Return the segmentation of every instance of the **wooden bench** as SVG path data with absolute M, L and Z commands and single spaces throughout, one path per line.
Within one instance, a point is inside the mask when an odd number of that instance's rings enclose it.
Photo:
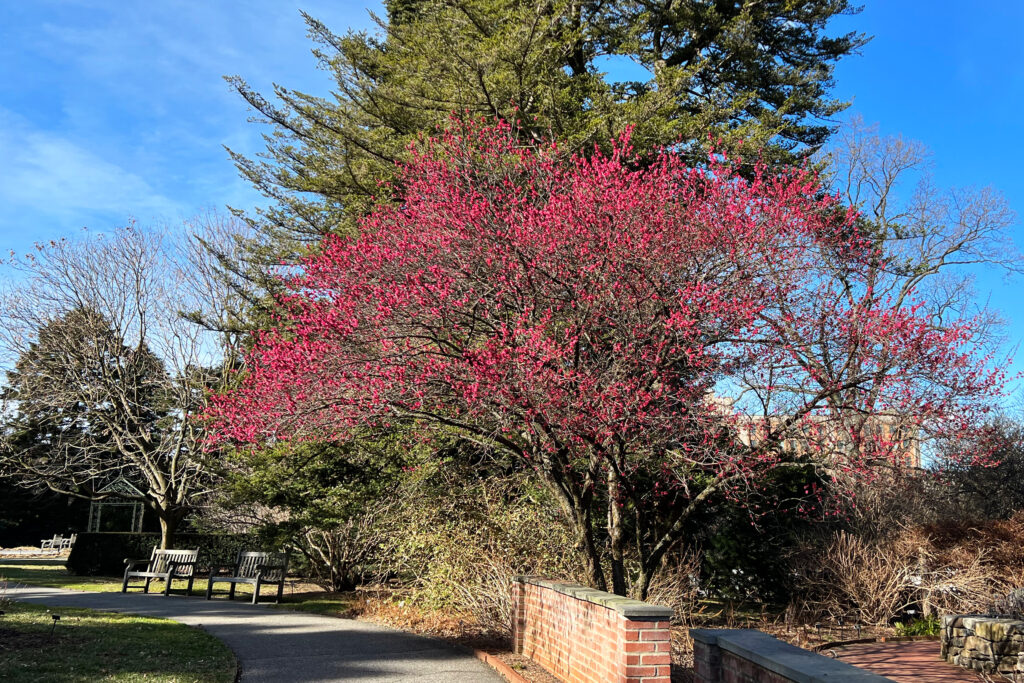
M 279 603 L 282 596 L 288 561 L 287 555 L 277 553 L 257 552 L 240 552 L 234 564 L 211 568 L 206 593 L 206 599 L 211 600 L 214 583 L 230 583 L 228 599 L 233 599 L 237 584 L 254 585 L 252 604 L 256 604 L 259 600 L 260 588 L 264 585 L 277 585 L 276 602 Z
M 62 547 L 64 540 L 63 535 L 55 535 L 50 539 L 45 539 L 41 540 L 40 547 L 42 549 L 51 549 L 58 550 Z
M 195 577 L 195 572 L 198 549 L 188 550 L 176 550 L 172 549 L 162 550 L 154 547 L 150 559 L 125 559 L 126 567 L 121 591 L 126 593 L 130 578 L 145 578 L 143 592 L 148 593 L 150 582 L 154 579 L 161 579 L 165 581 L 164 596 L 169 595 L 173 579 L 187 581 L 187 595 L 191 594 Z M 134 569 L 141 565 L 145 565 L 145 569 L 141 570 Z

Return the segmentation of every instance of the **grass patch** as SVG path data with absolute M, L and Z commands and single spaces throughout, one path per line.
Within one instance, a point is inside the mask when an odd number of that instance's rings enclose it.
M 96 577 L 71 575 L 66 569 L 63 560 L 17 559 L 0 559 L 0 575 L 6 578 L 12 585 L 23 584 L 45 587 L 98 592 L 120 592 L 123 577 Z M 207 585 L 207 579 L 201 576 L 194 581 L 192 595 L 204 595 Z M 236 587 L 236 600 L 240 596 L 251 596 L 253 587 L 242 584 Z M 142 580 L 135 578 L 129 586 L 129 593 L 141 592 Z M 163 591 L 163 582 L 155 579 L 150 585 L 150 593 Z M 179 593 L 183 592 L 188 583 L 176 579 L 172 591 Z M 227 584 L 221 583 L 216 587 L 214 597 L 220 597 L 226 592 Z M 265 600 L 272 599 L 271 588 L 265 588 L 263 592 Z
M 101 592 L 117 592 L 121 590 L 122 577 L 82 577 L 69 574 L 63 564 L 63 560 L 15 559 L 0 559 L 0 577 L 5 577 L 13 585 L 21 584 L 75 590 Z M 335 593 L 319 591 L 285 594 L 280 605 L 272 603 L 275 587 L 271 586 L 263 589 L 263 601 L 275 607 L 321 615 L 352 618 L 358 615 L 363 601 L 356 593 Z M 253 586 L 238 584 L 236 588 L 235 599 L 241 601 L 251 600 Z M 193 595 L 205 595 L 207 579 L 197 577 L 193 587 Z M 222 599 L 226 597 L 228 585 L 221 582 L 216 587 L 213 599 Z M 163 587 L 163 581 L 154 581 L 149 588 L 151 593 L 159 593 Z M 175 581 L 173 590 L 180 593 L 184 588 L 184 582 Z M 130 587 L 129 592 L 141 592 L 138 588 Z
M 281 604 L 271 604 L 271 606 L 283 609 L 312 613 L 320 615 L 350 618 L 357 616 L 361 610 L 364 601 L 354 593 L 333 593 L 321 591 L 298 593 L 284 596 Z
M 0 559 L 0 576 L 4 577 L 12 584 L 26 584 L 46 587 L 88 591 L 110 592 L 120 590 L 121 580 L 113 577 L 83 577 L 70 575 L 65 568 L 62 560 L 50 560 L 30 559 L 20 560 Z
M 0 680 L 10 683 L 33 683 L 43 680 L 58 683 L 82 683 L 95 681 L 165 683 L 230 683 L 234 680 L 237 666 L 232 652 L 217 639 L 197 629 L 164 619 L 68 608 L 54 608 L 18 603 L 4 605 L 5 616 L 0 617 Z M 61 615 L 51 636 L 52 614 Z

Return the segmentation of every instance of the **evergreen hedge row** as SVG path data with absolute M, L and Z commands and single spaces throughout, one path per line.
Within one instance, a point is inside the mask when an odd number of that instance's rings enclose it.
M 71 574 L 86 576 L 123 576 L 125 558 L 141 559 L 150 557 L 153 547 L 160 544 L 160 533 L 79 533 L 66 564 L 67 568 Z M 198 558 L 199 566 L 204 567 L 215 564 L 228 564 L 234 562 L 240 550 L 265 550 L 258 536 L 247 534 L 215 534 L 175 533 L 174 548 L 183 549 L 199 548 Z

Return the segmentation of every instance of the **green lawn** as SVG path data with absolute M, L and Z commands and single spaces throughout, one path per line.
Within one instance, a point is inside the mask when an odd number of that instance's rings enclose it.
M 286 594 L 281 604 L 273 606 L 285 609 L 313 613 L 322 615 L 351 618 L 359 602 L 353 593 L 334 593 L 317 591 L 290 595 Z
M 64 567 L 64 560 L 21 559 L 0 559 L 0 577 L 4 577 L 12 584 L 22 583 L 39 586 L 89 591 L 120 591 L 121 581 L 115 578 L 99 577 L 81 577 L 69 575 Z
M 100 592 L 116 592 L 121 590 L 122 577 L 95 577 L 75 576 L 68 573 L 62 560 L 18 559 L 0 559 L 0 576 L 15 584 L 20 583 L 38 586 Z M 197 578 L 193 585 L 193 595 L 204 595 L 207 585 L 206 578 Z M 241 595 L 252 595 L 252 586 L 238 585 L 236 592 L 236 598 Z M 135 578 L 129 588 L 129 592 L 141 592 L 142 581 Z M 159 592 L 163 590 L 163 582 L 154 580 L 150 585 L 150 592 Z M 173 590 L 182 593 L 187 584 L 181 581 L 174 581 Z M 227 588 L 227 584 L 220 584 L 215 595 L 220 596 Z M 267 588 L 262 592 L 269 598 L 271 594 L 271 588 Z
M 6 614 L 0 617 L 0 680 L 10 683 L 35 683 L 43 680 L 58 683 L 81 683 L 97 681 L 179 683 L 231 683 L 236 676 L 237 663 L 231 651 L 217 639 L 199 630 L 169 620 L 68 608 L 53 608 L 17 603 L 8 603 L 2 606 Z M 61 617 L 50 636 L 54 613 Z

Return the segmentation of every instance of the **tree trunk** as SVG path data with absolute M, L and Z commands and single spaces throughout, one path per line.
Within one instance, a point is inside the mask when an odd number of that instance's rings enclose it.
M 174 536 L 179 525 L 185 514 L 183 511 L 175 510 L 167 510 L 156 507 L 155 510 L 159 520 L 161 532 L 161 549 L 168 549 L 173 548 Z
M 646 563 L 642 563 L 637 582 L 635 587 L 636 599 L 643 601 L 647 599 L 650 586 L 653 576 L 653 572 L 649 570 Z
M 611 560 L 612 584 L 612 592 L 618 595 L 626 596 L 627 591 L 624 568 L 623 547 L 624 539 L 622 511 L 620 505 L 619 484 L 614 469 L 610 467 L 607 476 L 608 512 L 607 530 L 609 535 Z
M 598 552 L 594 542 L 591 526 L 591 511 L 586 508 L 576 510 L 574 522 L 576 527 L 577 543 L 577 549 L 582 555 L 591 586 L 602 591 L 607 590 L 607 583 L 602 569 Z
M 596 465 L 592 460 L 590 473 L 585 482 L 576 482 L 566 478 L 562 468 L 563 460 L 554 463 L 545 461 L 539 472 L 544 483 L 554 495 L 558 501 L 567 521 L 573 529 L 575 537 L 575 548 L 583 562 L 590 586 L 601 591 L 608 590 L 606 581 L 593 535 L 593 500 L 592 489 L 589 482 L 593 481 L 593 475 Z

